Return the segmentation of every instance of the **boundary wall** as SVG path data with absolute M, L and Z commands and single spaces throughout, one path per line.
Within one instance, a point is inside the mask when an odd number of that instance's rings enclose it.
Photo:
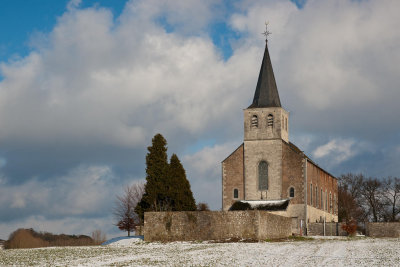
M 342 223 L 332 222 L 329 222 L 325 223 L 325 236 L 348 236 L 347 232 L 342 229 Z M 310 236 L 324 236 L 324 223 L 308 223 L 308 230 L 307 235 Z
M 366 223 L 366 235 L 372 237 L 395 237 L 400 238 L 400 222 L 373 222 L 375 223 L 369 222 L 371 223 Z
M 272 214 L 266 211 L 250 210 L 252 211 L 192 211 L 170 212 L 146 212 L 144 216 L 144 241 L 191 241 L 239 239 L 261 240 L 272 239 L 285 238 L 291 235 L 291 218 L 281 216 Z

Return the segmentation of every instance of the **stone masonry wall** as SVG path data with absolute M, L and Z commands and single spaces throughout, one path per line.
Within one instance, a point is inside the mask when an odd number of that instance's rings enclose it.
M 243 181 L 244 177 L 243 172 L 243 149 L 244 145 L 242 144 L 228 157 L 222 162 L 222 206 L 223 210 L 228 210 L 232 205 L 235 201 L 244 199 L 244 186 Z M 235 200 L 233 190 L 238 188 L 238 198 Z
M 347 236 L 347 232 L 345 231 L 341 228 L 342 224 L 342 223 L 331 222 L 327 222 L 325 225 L 325 235 L 328 236 Z M 323 236 L 324 234 L 324 223 L 309 223 L 308 226 L 308 231 L 307 235 L 312 236 Z
M 281 238 L 288 237 L 291 233 L 291 219 L 289 218 L 271 214 L 265 211 L 195 211 L 191 212 L 146 212 L 144 216 L 144 241 L 183 241 L 206 240 L 223 240 L 231 238 L 244 239 L 264 240 L 268 238 Z
M 266 108 L 250 108 L 244 110 L 244 140 L 249 141 L 278 139 L 282 139 L 288 142 L 288 123 L 285 122 L 288 120 L 289 115 L 287 111 L 280 107 L 270 107 Z M 252 117 L 257 115 L 258 121 L 258 127 L 252 127 Z M 268 115 L 273 115 L 273 127 L 268 126 Z
M 261 192 L 263 195 L 263 199 L 276 200 L 281 198 L 282 182 L 282 139 L 276 139 L 274 140 L 244 141 L 245 185 L 245 200 L 261 200 Z M 268 190 L 262 192 L 258 190 L 258 166 L 261 161 L 266 161 L 268 164 Z
M 366 235 L 372 237 L 395 237 L 399 238 L 400 236 L 400 222 L 379 222 L 377 223 L 367 223 L 366 226 Z

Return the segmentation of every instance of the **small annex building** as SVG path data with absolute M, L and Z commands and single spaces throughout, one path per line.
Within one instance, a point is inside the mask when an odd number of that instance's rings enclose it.
M 269 53 L 267 41 L 253 101 L 249 107 L 244 110 L 244 142 L 222 162 L 222 207 L 224 211 L 229 210 L 234 203 L 239 201 L 267 206 L 271 203 L 280 203 L 279 201 L 288 200 L 289 204 L 282 211 L 270 211 L 273 213 L 291 218 L 292 226 L 292 232 L 296 234 L 307 233 L 308 223 L 319 222 L 338 222 L 338 210 L 337 206 L 338 188 L 337 179 L 332 175 L 320 167 L 295 145 L 289 141 L 289 131 L 290 127 L 289 112 L 282 107 L 280 100 Z

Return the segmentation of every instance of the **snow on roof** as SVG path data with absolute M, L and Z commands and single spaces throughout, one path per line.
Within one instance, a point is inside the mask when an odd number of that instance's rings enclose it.
M 239 201 L 243 203 L 247 203 L 252 207 L 250 208 L 267 207 L 280 206 L 286 203 L 290 199 L 285 199 L 281 200 L 247 200 L 247 201 L 245 200 Z

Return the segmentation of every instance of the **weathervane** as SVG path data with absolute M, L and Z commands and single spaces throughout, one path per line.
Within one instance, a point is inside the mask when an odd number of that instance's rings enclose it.
M 262 33 L 266 38 L 266 40 L 268 40 L 268 36 L 273 33 L 269 32 L 271 31 L 268 31 L 268 26 L 269 22 L 265 22 L 265 26 L 266 28 L 264 32 Z

